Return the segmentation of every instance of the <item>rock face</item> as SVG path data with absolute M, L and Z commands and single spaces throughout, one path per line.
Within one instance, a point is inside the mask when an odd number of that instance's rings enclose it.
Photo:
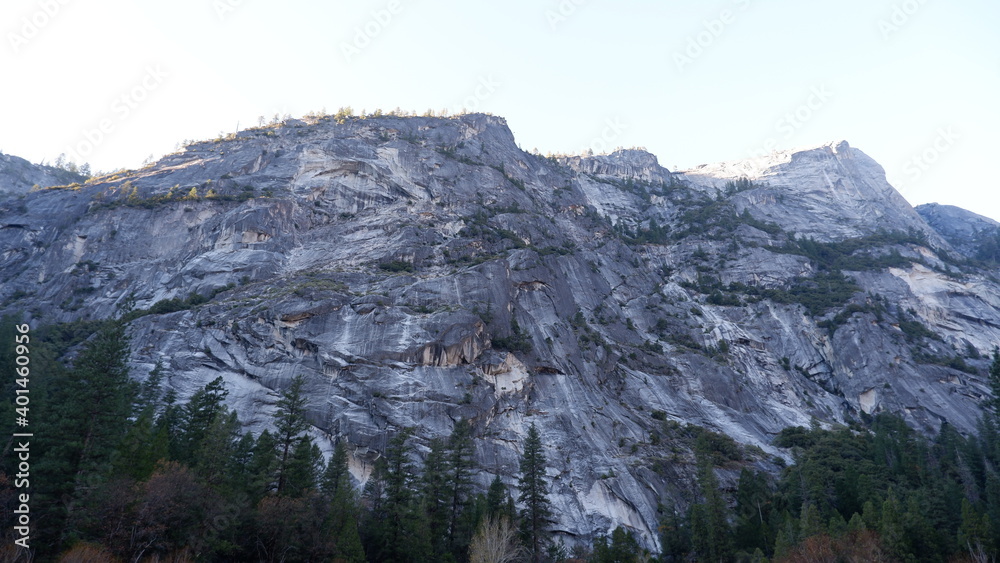
M 737 205 L 759 211 L 759 216 L 778 222 L 786 231 L 823 240 L 835 240 L 862 235 L 878 229 L 906 231 L 912 229 L 926 232 L 937 246 L 943 242 L 893 187 L 886 180 L 884 169 L 860 150 L 850 146 L 846 140 L 811 149 L 779 151 L 769 155 L 738 161 L 704 165 L 681 174 L 693 184 L 707 190 L 718 189 L 726 182 L 741 176 L 768 186 L 746 194 Z
M 84 181 L 83 176 L 54 167 L 35 165 L 19 157 L 0 153 L 0 196 L 24 194 L 36 186 L 41 188 Z
M 265 425 L 279 393 L 296 373 L 307 375 L 313 432 L 328 451 L 337 439 L 350 444 L 352 473 L 363 483 L 392 432 L 414 426 L 419 443 L 448 434 L 458 419 L 472 419 L 483 487 L 497 474 L 513 485 L 524 435 L 536 423 L 544 441 L 557 531 L 573 542 L 624 524 L 655 548 L 658 503 L 694 501 L 692 456 L 677 423 L 696 424 L 761 449 L 750 460 L 766 470 L 781 452 L 769 443 L 786 426 L 844 422 L 882 411 L 897 412 L 921 430 L 933 431 L 945 420 L 962 430 L 973 429 L 986 391 L 986 355 L 1000 340 L 1000 290 L 988 273 L 941 257 L 955 250 L 888 185 L 880 166 L 845 142 L 673 174 L 642 150 L 579 158 L 548 159 L 520 151 L 503 119 L 476 114 L 453 118 L 319 118 L 241 132 L 230 139 L 195 144 L 142 170 L 91 180 L 82 187 L 33 191 L 0 213 L 0 310 L 44 323 L 109 316 L 131 294 L 141 309 L 172 298 L 187 304 L 132 321 L 134 375 L 142 378 L 159 362 L 169 383 L 183 398 L 221 374 L 243 422 L 257 432 Z M 732 482 L 736 472 L 722 469 L 723 482 Z
M 922 218 L 957 250 L 970 257 L 974 257 L 979 249 L 982 233 L 995 233 L 1000 226 L 999 222 L 955 206 L 932 203 L 918 206 L 915 209 Z

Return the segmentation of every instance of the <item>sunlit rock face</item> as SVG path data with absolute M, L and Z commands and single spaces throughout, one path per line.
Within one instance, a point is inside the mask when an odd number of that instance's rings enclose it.
M 173 298 L 186 303 L 132 321 L 133 375 L 143 379 L 158 362 L 182 398 L 221 375 L 242 421 L 255 433 L 266 427 L 279 393 L 296 374 L 306 375 L 314 435 L 328 452 L 337 439 L 349 444 L 352 472 L 361 485 L 393 432 L 412 426 L 421 456 L 430 439 L 448 435 L 458 419 L 472 420 L 482 487 L 497 474 L 513 486 L 524 436 L 535 423 L 545 444 L 556 529 L 571 543 L 624 524 L 655 548 L 659 502 L 685 505 L 695 499 L 693 455 L 674 423 L 701 425 L 751 447 L 744 462 L 774 471 L 772 437 L 787 425 L 842 423 L 885 410 L 902 414 L 913 426 L 931 433 L 945 420 L 964 431 L 973 429 L 985 393 L 985 356 L 1000 340 L 1000 289 L 987 271 L 949 261 L 951 233 L 930 227 L 887 182 L 879 165 L 844 142 L 678 172 L 667 171 L 647 151 L 629 150 L 599 156 L 547 158 L 522 152 L 502 118 L 476 114 L 453 118 L 312 119 L 238 133 L 229 139 L 198 143 L 141 170 L 93 180 L 78 188 L 44 189 L 0 200 L 0 296 L 5 308 L 41 324 L 110 316 L 131 295 L 142 309 Z M 827 273 L 815 258 L 786 250 L 795 237 L 833 243 L 881 232 L 909 232 L 907 237 L 857 247 L 839 269 L 858 288 L 838 304 L 816 312 L 788 297 L 803 287 L 820 296 L 832 288 L 808 280 Z M 733 485 L 740 469 L 735 464 L 718 470 L 723 483 Z M 897 254 L 889 266 L 866 259 Z
M 0 153 L 0 197 L 25 194 L 33 189 L 38 189 L 52 186 L 69 184 L 83 181 L 84 177 L 76 173 L 50 166 L 36 165 L 16 156 Z
M 952 245 L 957 250 L 968 257 L 975 258 L 979 255 L 983 243 L 991 238 L 996 241 L 996 234 L 1000 225 L 997 221 L 955 206 L 932 203 L 918 206 L 915 209 L 925 221 Z

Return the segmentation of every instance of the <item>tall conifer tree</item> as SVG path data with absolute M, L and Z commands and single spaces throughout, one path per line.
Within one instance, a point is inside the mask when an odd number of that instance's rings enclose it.
M 524 445 L 524 451 L 520 462 L 519 495 L 518 499 L 524 506 L 521 514 L 522 520 L 522 533 L 532 561 L 540 562 L 545 551 L 544 538 L 545 528 L 551 515 L 551 506 L 547 496 L 548 490 L 545 474 L 546 461 L 539 432 L 533 423 L 529 429 Z

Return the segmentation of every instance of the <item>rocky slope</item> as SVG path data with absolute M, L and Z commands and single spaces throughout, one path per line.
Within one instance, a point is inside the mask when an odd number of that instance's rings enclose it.
M 33 188 L 41 188 L 84 181 L 84 177 L 78 174 L 50 166 L 34 165 L 24 159 L 14 156 L 0 153 L 0 197 L 12 195 L 25 194 Z
M 415 426 L 419 443 L 447 434 L 459 418 L 474 421 L 481 485 L 497 474 L 513 485 L 527 426 L 537 424 L 546 446 L 557 530 L 570 541 L 625 524 L 655 547 L 658 503 L 694 501 L 691 423 L 729 436 L 748 447 L 740 463 L 774 469 L 772 435 L 790 425 L 849 422 L 883 410 L 901 413 L 913 426 L 931 432 L 946 420 L 963 430 L 973 429 L 985 392 L 985 356 L 1000 340 L 1000 289 L 989 273 L 950 257 L 958 253 L 886 183 L 881 167 L 846 142 L 672 174 L 644 150 L 550 160 L 520 151 L 502 118 L 476 114 L 453 118 L 313 119 L 242 132 L 228 139 L 199 143 L 141 170 L 27 194 L 17 205 L 0 202 L 0 296 L 4 309 L 46 323 L 110 316 L 130 294 L 151 313 L 132 321 L 134 374 L 141 378 L 161 362 L 170 385 L 184 397 L 221 374 L 244 423 L 259 431 L 289 378 L 307 374 L 314 432 L 328 451 L 338 439 L 350 445 L 352 473 L 361 483 L 393 431 Z M 718 468 L 724 482 L 732 482 L 740 468 L 735 461 Z
M 918 214 L 957 250 L 969 258 L 974 257 L 979 253 L 984 234 L 994 235 L 1000 227 L 1000 223 L 983 216 L 955 206 L 932 203 L 921 205 L 915 208 Z

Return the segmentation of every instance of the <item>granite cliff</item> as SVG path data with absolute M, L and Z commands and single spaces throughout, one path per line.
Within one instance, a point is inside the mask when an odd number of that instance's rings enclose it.
M 1000 289 L 988 263 L 967 260 L 949 232 L 936 230 L 889 185 L 879 164 L 845 142 L 679 172 L 666 170 L 646 151 L 628 150 L 592 157 L 545 157 L 520 151 L 503 118 L 475 114 L 452 118 L 396 117 L 292 120 L 189 146 L 142 169 L 91 179 L 82 185 L 46 187 L 0 200 L 0 300 L 3 310 L 42 324 L 108 317 L 130 296 L 148 313 L 131 322 L 133 374 L 140 379 L 161 363 L 169 385 L 183 397 L 221 375 L 244 424 L 259 431 L 290 377 L 307 375 L 313 432 L 328 452 L 337 439 L 350 445 L 352 475 L 363 483 L 391 433 L 413 426 L 419 444 L 449 433 L 457 419 L 472 419 L 483 487 L 497 474 L 513 484 L 525 430 L 535 422 L 544 439 L 557 529 L 571 542 L 624 524 L 654 547 L 660 501 L 691 502 L 695 471 L 687 423 L 728 436 L 745 447 L 744 463 L 771 470 L 789 454 L 771 445 L 771 438 L 786 426 L 843 423 L 883 411 L 898 413 L 919 430 L 933 433 L 944 420 L 965 432 L 974 428 L 987 387 L 987 355 L 1000 340 Z M 738 466 L 720 467 L 723 483 L 733 483 Z

